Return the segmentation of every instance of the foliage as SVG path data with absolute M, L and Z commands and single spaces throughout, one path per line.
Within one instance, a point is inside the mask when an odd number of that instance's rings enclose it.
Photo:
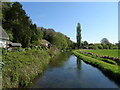
M 102 43 L 108 44 L 109 42 L 110 41 L 106 38 L 104 38 L 101 40 L 101 44 Z
M 24 87 L 28 86 L 28 85 L 31 81 L 32 80 L 39 74 L 41 74 L 47 65 L 48 65 L 50 58 L 48 51 L 44 50 L 45 51 L 41 50 L 31 49 L 33 50 L 28 50 L 24 52 L 25 51 L 19 51 L 21 52 L 16 51 L 7 53 L 7 55 L 3 55 L 3 62 L 5 65 L 3 67 L 3 87 L 8 88 L 18 88 L 20 85 L 20 87 Z
M 21 43 L 22 45 L 22 47 L 28 47 L 32 44 L 34 44 L 34 41 L 39 41 L 42 37 L 42 33 L 38 30 L 37 29 L 37 28 L 35 24 L 32 24 L 32 22 L 28 16 L 27 15 L 25 11 L 25 10 L 22 9 L 22 5 L 18 2 L 11 3 L 3 2 L 3 6 L 2 4 L 3 8 L 2 10 L 3 14 L 3 19 L 2 21 L 3 27 L 7 32 L 10 37 L 10 41 L 17 42 Z
M 58 49 L 63 50 L 67 48 L 68 46 L 67 41 L 66 43 L 66 39 L 64 35 L 58 32 L 59 33 L 57 33 L 54 35 L 53 36 L 51 41 L 53 42 L 50 42 L 58 48 Z
M 73 43 L 70 39 L 70 38 L 59 32 L 55 32 L 55 30 L 53 29 L 51 29 L 39 28 L 41 27 L 37 28 L 41 31 L 42 31 L 43 35 L 43 39 L 44 39 L 50 42 L 51 44 L 56 46 L 59 50 L 64 50 L 69 49 L 74 47 L 73 44 Z
M 103 47 L 100 43 L 98 46 L 98 49 L 103 49 Z
M 87 45 L 88 47 L 88 49 L 118 49 L 118 44 L 106 43 L 108 44 L 104 43 L 97 43 L 93 44 L 89 44 Z M 84 44 L 83 47 L 85 46 Z
M 103 49 L 103 46 L 100 44 L 94 44 L 93 47 L 93 49 Z
M 77 25 L 77 37 L 76 35 L 77 39 L 77 47 L 80 48 L 81 46 L 81 26 L 79 22 Z
M 55 45 L 51 45 L 53 46 L 50 46 L 49 51 L 50 56 L 52 57 L 58 54 L 59 52 L 59 51 Z
M 86 41 L 84 41 L 82 42 L 83 46 L 88 46 L 88 42 Z
M 12 33 L 8 33 L 9 39 L 11 42 L 13 40 L 13 36 Z

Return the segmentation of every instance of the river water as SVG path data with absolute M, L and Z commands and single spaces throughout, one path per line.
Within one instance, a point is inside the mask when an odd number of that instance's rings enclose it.
M 98 69 L 90 65 L 85 63 L 84 61 L 79 59 L 74 55 L 69 52 L 66 52 L 62 53 L 58 56 L 57 57 L 52 59 L 52 61 L 48 66 L 44 73 L 39 77 L 34 80 L 32 87 L 35 88 L 118 88 L 120 87 L 120 83 L 116 82 L 115 81 L 110 79 L 105 75 Z

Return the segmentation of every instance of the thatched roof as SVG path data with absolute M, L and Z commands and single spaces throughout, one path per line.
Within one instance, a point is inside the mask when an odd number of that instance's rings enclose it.
M 0 25 L 0 38 L 3 39 L 9 40 L 9 36 L 8 35 L 2 27 Z
M 41 42 L 39 43 L 44 44 L 50 44 L 50 42 L 46 41 L 48 40 L 43 39 L 39 41 Z
M 23 45 L 20 43 L 10 43 L 9 45 L 13 47 L 21 47 Z

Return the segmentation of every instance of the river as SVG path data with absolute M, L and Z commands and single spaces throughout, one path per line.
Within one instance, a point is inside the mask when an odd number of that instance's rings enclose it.
M 58 56 L 52 59 L 52 60 L 48 66 L 47 68 L 42 75 L 36 78 L 33 82 L 32 88 L 118 88 L 120 87 L 120 83 L 116 82 L 117 81 L 112 80 L 98 69 L 90 65 L 85 63 L 84 61 L 79 59 L 74 55 L 69 52 L 66 52 L 62 53 Z

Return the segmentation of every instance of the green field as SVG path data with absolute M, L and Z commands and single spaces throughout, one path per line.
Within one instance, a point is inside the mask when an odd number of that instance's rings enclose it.
M 103 56 L 108 56 L 115 57 L 119 57 L 118 51 L 120 54 L 120 50 L 82 50 L 88 52 L 89 52 Z

